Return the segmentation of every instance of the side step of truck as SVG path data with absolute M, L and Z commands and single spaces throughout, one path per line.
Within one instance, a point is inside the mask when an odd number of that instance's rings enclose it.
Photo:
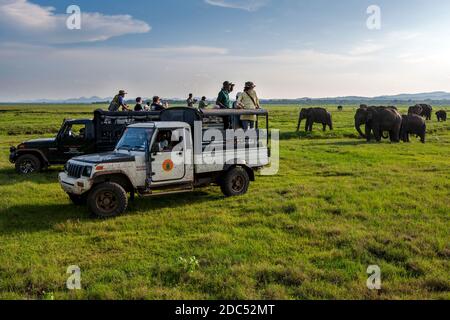
M 194 191 L 194 187 L 192 183 L 182 183 L 184 184 L 172 185 L 164 185 L 152 188 L 150 188 L 146 190 L 141 190 L 138 192 L 141 197 L 153 197 L 162 195 L 166 195 L 184 193 L 190 192 Z

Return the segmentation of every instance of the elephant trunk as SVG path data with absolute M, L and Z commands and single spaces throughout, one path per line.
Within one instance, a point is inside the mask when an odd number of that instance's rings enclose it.
M 358 132 L 359 133 L 361 137 L 366 138 L 368 137 L 362 132 L 361 127 L 361 123 L 357 122 L 355 122 L 355 127 Z

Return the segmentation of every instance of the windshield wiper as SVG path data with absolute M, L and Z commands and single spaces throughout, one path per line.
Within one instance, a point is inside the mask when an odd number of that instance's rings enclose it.
M 120 146 L 117 150 L 123 150 L 132 151 L 133 148 L 129 145 L 124 145 Z

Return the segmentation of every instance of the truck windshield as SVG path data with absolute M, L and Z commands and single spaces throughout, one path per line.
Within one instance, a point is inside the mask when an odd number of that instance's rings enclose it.
M 144 152 L 148 150 L 149 141 L 153 135 L 154 129 L 142 128 L 128 128 L 125 132 L 120 140 L 117 145 L 117 150 L 140 151 Z

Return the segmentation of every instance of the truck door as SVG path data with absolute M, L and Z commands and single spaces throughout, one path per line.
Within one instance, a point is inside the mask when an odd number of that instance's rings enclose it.
M 151 151 L 152 182 L 156 183 L 165 182 L 175 182 L 185 180 L 186 176 L 186 136 L 186 129 L 160 129 L 157 133 Z
M 94 151 L 94 147 L 95 141 L 92 136 L 92 125 L 83 121 L 75 121 L 66 123 L 65 127 L 58 137 L 58 147 L 57 156 L 60 162 L 65 162 L 76 156 L 82 155 L 90 153 Z

